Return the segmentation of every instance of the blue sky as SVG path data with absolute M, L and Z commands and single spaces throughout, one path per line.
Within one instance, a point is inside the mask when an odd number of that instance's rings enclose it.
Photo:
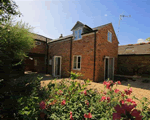
M 19 20 L 23 19 L 22 20 L 27 23 L 34 27 L 34 32 L 47 37 L 54 39 L 58 38 L 62 33 L 64 35 L 63 36 L 72 34 L 71 28 L 74 26 L 77 21 L 80 21 L 85 24 L 92 28 L 95 27 L 112 22 L 114 28 L 117 35 L 118 29 L 119 15 L 123 13 L 125 15 L 131 15 L 130 19 L 126 17 L 121 20 L 120 27 L 119 35 L 118 38 L 120 45 L 133 44 L 137 43 L 137 40 L 141 38 L 144 39 L 150 37 L 150 0 L 46 0 L 48 1 L 40 0 L 14 0 L 19 7 L 20 12 L 24 15 L 20 18 L 17 19 Z

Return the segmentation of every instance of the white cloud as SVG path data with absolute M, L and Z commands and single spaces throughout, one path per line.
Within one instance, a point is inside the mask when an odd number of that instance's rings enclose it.
M 141 42 L 147 43 L 148 41 L 143 40 L 145 39 L 139 38 L 137 41 L 137 43 L 143 43 Z
M 104 15 L 107 17 L 107 14 Z

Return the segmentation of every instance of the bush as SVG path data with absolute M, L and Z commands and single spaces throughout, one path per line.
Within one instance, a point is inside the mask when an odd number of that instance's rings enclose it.
M 119 81 L 115 82 L 111 81 L 104 81 L 104 85 L 105 89 L 99 93 L 95 90 L 89 89 L 91 90 L 87 90 L 86 87 L 90 81 L 86 80 L 82 83 L 80 84 L 75 81 L 62 80 L 60 83 L 54 83 L 50 82 L 46 87 L 41 88 L 38 92 L 37 94 L 36 92 L 30 97 L 26 98 L 22 98 L 17 102 L 22 106 L 19 112 L 23 119 L 25 120 L 30 118 L 31 120 L 36 119 L 59 120 L 65 120 L 63 119 L 72 120 L 85 120 L 89 119 L 98 120 L 103 120 L 128 119 L 134 120 L 135 119 L 140 120 L 140 119 L 144 120 L 148 120 L 150 117 L 150 109 L 147 107 L 150 103 L 145 97 L 143 100 L 139 100 L 141 102 L 141 110 L 138 110 L 137 107 L 138 106 L 134 99 L 138 99 L 135 97 L 131 98 L 127 97 L 132 93 L 132 89 L 130 86 L 126 89 L 123 91 L 121 91 L 117 89 L 117 85 L 122 83 Z

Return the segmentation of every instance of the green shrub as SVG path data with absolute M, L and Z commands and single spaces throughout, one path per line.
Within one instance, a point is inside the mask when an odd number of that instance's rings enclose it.
M 80 73 L 72 72 L 72 70 L 70 74 L 72 75 L 70 76 L 72 80 L 76 79 L 81 76 L 84 76 Z

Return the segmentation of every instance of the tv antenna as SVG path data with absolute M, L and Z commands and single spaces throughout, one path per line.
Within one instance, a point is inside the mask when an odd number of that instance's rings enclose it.
M 118 31 L 117 38 L 119 35 L 120 25 L 120 21 L 125 17 L 131 17 L 131 15 L 125 16 L 127 15 L 123 15 L 123 12 L 119 17 L 119 22 L 118 27 Z

